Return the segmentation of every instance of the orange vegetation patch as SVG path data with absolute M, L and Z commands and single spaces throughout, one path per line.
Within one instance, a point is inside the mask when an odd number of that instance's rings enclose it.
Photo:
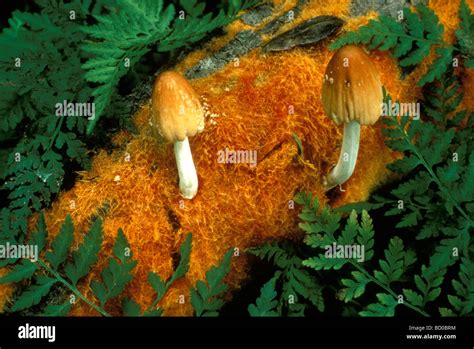
M 232 270 L 226 280 L 234 291 L 248 278 L 248 260 L 243 250 L 272 239 L 299 239 L 303 236 L 297 227 L 297 208 L 292 208 L 291 201 L 298 190 L 312 191 L 321 202 L 338 205 L 366 199 L 375 188 L 391 178 L 385 166 L 395 157 L 383 143 L 380 122 L 372 127 L 362 127 L 359 157 L 354 175 L 343 187 L 345 191 L 334 190 L 331 202 L 323 190 L 321 181 L 338 159 L 342 133 L 324 114 L 320 100 L 321 89 L 325 68 L 332 54 L 325 43 L 278 53 L 262 54 L 259 48 L 240 58 L 239 67 L 230 64 L 214 75 L 190 82 L 207 108 L 205 130 L 190 140 L 199 180 L 199 191 L 193 200 L 184 200 L 179 196 L 178 179 L 172 145 L 152 136 L 149 104 L 143 106 L 134 117 L 139 135 L 119 132 L 113 140 L 121 148 L 109 155 L 103 150 L 94 159 L 92 169 L 83 175 L 71 190 L 64 192 L 46 213 L 46 223 L 50 232 L 50 239 L 56 235 L 67 213 L 71 214 L 76 227 L 76 245 L 81 241 L 81 232 L 86 232 L 94 215 L 103 217 L 105 234 L 103 251 L 94 270 L 79 286 L 86 297 L 95 298 L 87 286 L 91 279 L 99 278 L 100 272 L 106 265 L 118 229 L 122 228 L 138 261 L 133 281 L 124 294 L 132 298 L 145 309 L 153 300 L 153 291 L 147 282 L 147 273 L 154 270 L 165 279 L 172 275 L 173 259 L 188 232 L 194 234 L 189 273 L 171 288 L 159 305 L 163 307 L 166 315 L 192 315 L 189 290 L 213 264 L 217 264 L 229 248 L 238 248 L 241 255 L 232 259 Z M 395 101 L 412 102 L 422 95 L 416 85 L 420 73 L 416 72 L 404 80 L 400 80 L 399 69 L 388 53 L 374 52 L 370 55 L 381 74 L 382 81 Z M 352 19 L 346 17 L 349 0 L 327 6 L 327 2 L 312 1 L 303 13 L 303 18 L 324 14 L 336 14 L 348 20 L 347 27 L 353 30 L 375 15 Z M 218 163 L 218 151 L 232 150 L 257 151 L 257 165 Z M 79 301 L 73 308 L 71 315 L 97 315 L 94 310 Z M 203 52 L 194 52 L 176 68 L 181 72 L 193 65 Z M 300 160 L 292 133 L 297 134 L 303 143 L 306 162 Z M 205 49 L 211 51 L 223 45 L 223 38 L 212 41 Z M 118 300 L 106 309 L 116 315 L 120 314 L 120 304 Z M 183 305 L 179 301 L 179 295 L 186 297 Z

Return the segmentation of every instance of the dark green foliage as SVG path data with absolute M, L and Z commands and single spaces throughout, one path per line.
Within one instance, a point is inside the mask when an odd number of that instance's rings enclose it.
M 128 283 L 132 280 L 132 276 L 131 272 L 135 267 L 138 261 L 132 260 L 132 254 L 130 248 L 122 230 L 119 229 L 113 250 L 114 256 L 109 258 L 109 265 L 103 270 L 101 274 L 103 282 L 93 280 L 91 283 L 91 287 L 95 295 L 99 300 L 102 307 L 104 306 L 107 301 L 120 295 L 124 290 Z
M 277 270 L 272 278 L 262 289 L 262 294 L 256 306 L 249 306 L 249 312 L 251 316 L 269 316 L 269 313 L 263 314 L 259 312 L 266 308 L 265 312 L 272 310 L 270 313 L 273 315 L 303 316 L 305 309 L 309 306 L 315 306 L 320 312 L 324 311 L 325 306 L 322 294 L 324 287 L 316 277 L 310 274 L 309 270 L 304 268 L 296 246 L 288 242 L 282 243 L 275 243 L 268 243 L 259 247 L 248 249 L 248 252 L 259 257 L 260 259 L 269 261 L 273 263 Z M 275 300 L 269 296 L 277 289 L 280 291 L 278 296 Z
M 86 118 L 74 116 L 57 116 L 55 105 L 66 100 L 80 103 L 89 102 L 92 89 L 83 78 L 85 73 L 81 67 L 81 60 L 88 57 L 80 52 L 79 45 L 86 37 L 80 30 L 80 24 L 84 23 L 90 10 L 89 5 L 78 0 L 65 4 L 59 1 L 39 1 L 40 13 L 23 13 L 16 10 L 9 21 L 10 27 L 5 29 L 0 35 L 0 80 L 2 81 L 0 97 L 0 141 L 2 148 L 0 159 L 7 164 L 0 169 L 0 179 L 5 182 L 1 189 L 7 190 L 9 200 L 8 209 L 2 217 L 2 226 L 9 225 L 11 230 L 6 239 L 13 241 L 26 231 L 26 219 L 33 211 L 37 211 L 50 203 L 61 187 L 65 173 L 63 168 L 67 164 L 76 164 L 87 167 L 88 162 L 82 137 L 86 126 Z M 76 10 L 76 20 L 69 20 L 69 10 Z
M 279 314 L 276 310 L 279 302 L 276 298 L 278 293 L 275 290 L 275 284 L 276 280 L 279 276 L 279 273 L 277 272 L 274 278 L 270 279 L 267 283 L 262 286 L 260 296 L 256 300 L 256 304 L 250 304 L 248 307 L 249 314 L 253 317 L 261 317 L 278 316 Z
M 108 258 L 108 265 L 101 271 L 101 280 L 92 280 L 89 285 L 100 304 L 95 304 L 94 300 L 88 299 L 75 286 L 86 276 L 97 261 L 103 238 L 102 222 L 99 218 L 94 222 L 79 247 L 70 254 L 74 233 L 74 224 L 68 214 L 59 232 L 51 244 L 50 249 L 45 251 L 47 233 L 43 216 L 41 215 L 35 232 L 31 234 L 30 244 L 38 245 L 38 260 L 23 260 L 14 265 L 6 275 L 0 277 L 0 284 L 28 282 L 29 285 L 18 294 L 14 303 L 7 311 L 12 312 L 25 311 L 45 316 L 65 316 L 71 310 L 72 304 L 69 298 L 57 304 L 41 305 L 41 301 L 48 297 L 55 285 L 59 283 L 103 316 L 111 316 L 104 308 L 108 301 L 121 296 L 132 279 L 137 262 L 132 259 L 133 255 L 123 231 L 119 229 L 112 251 L 113 255 Z M 224 303 L 218 297 L 228 289 L 223 279 L 230 270 L 232 250 L 224 255 L 221 265 L 212 267 L 206 274 L 206 282 L 200 280 L 191 291 L 191 301 L 196 311 L 197 316 L 216 316 L 217 312 Z M 188 271 L 192 245 L 192 236 L 189 232 L 180 248 L 180 261 L 173 274 L 166 282 L 157 274 L 153 272 L 148 273 L 148 280 L 156 293 L 155 301 L 143 312 L 133 299 L 123 298 L 122 309 L 125 316 L 160 316 L 163 310 L 157 306 L 175 281 L 185 276 Z M 33 308 L 39 304 L 41 309 Z
M 93 307 L 103 315 L 108 315 L 103 309 L 95 305 L 92 301 L 85 298 L 75 287 L 79 280 L 88 274 L 91 267 L 96 263 L 101 246 L 103 234 L 102 224 L 99 219 L 95 221 L 79 246 L 72 254 L 72 259 L 69 255 L 69 251 L 73 242 L 74 230 L 74 225 L 68 214 L 60 230 L 60 231 L 51 244 L 51 249 L 45 253 L 41 253 L 44 249 L 47 234 L 42 216 L 39 220 L 37 229 L 32 235 L 29 244 L 37 244 L 39 257 L 37 260 L 23 260 L 12 268 L 9 273 L 0 279 L 0 284 L 30 280 L 31 285 L 20 293 L 9 311 L 14 312 L 22 310 L 27 310 L 36 305 L 50 293 L 55 284 L 60 283 L 81 299 Z M 119 230 L 113 250 L 114 256 L 109 258 L 109 265 L 102 272 L 103 283 L 94 279 L 91 283 L 91 287 L 103 307 L 107 301 L 120 295 L 132 278 L 132 271 L 136 264 L 131 258 L 131 254 L 128 243 L 122 231 Z M 66 315 L 73 305 L 68 301 L 60 304 L 48 304 L 39 314 L 47 316 L 59 316 Z M 65 279 L 69 278 L 71 282 Z
M 472 14 L 470 9 L 465 0 L 462 0 L 461 3 L 459 15 L 460 19 L 460 27 L 456 32 L 456 36 L 458 41 L 459 51 L 467 58 L 464 66 L 474 69 L 474 14 Z
M 194 288 L 191 289 L 191 302 L 195 311 L 195 316 L 207 316 L 209 317 L 218 316 L 218 312 L 224 304 L 223 300 L 218 297 L 227 291 L 228 287 L 224 282 L 224 278 L 230 270 L 231 260 L 233 253 L 233 249 L 230 249 L 224 256 L 220 264 L 209 269 L 206 274 L 206 281 L 198 280 Z
M 66 275 L 71 281 L 74 286 L 76 285 L 79 280 L 86 275 L 87 275 L 90 269 L 97 261 L 103 238 L 103 234 L 102 223 L 100 219 L 97 219 L 93 224 L 88 234 L 84 238 L 83 242 L 76 251 L 73 252 L 73 261 L 67 264 L 64 269 Z
M 413 171 L 413 175 L 409 177 L 391 192 L 392 197 L 375 199 L 388 207 L 385 215 L 400 215 L 400 221 L 397 225 L 398 228 L 408 228 L 418 226 L 417 239 L 424 239 L 441 236 L 459 240 L 463 244 L 458 248 L 465 250 L 469 241 L 467 237 L 473 225 L 474 182 L 472 181 L 474 170 L 474 143 L 471 113 L 464 110 L 456 111 L 462 98 L 457 80 L 451 75 L 447 75 L 439 82 L 429 85 L 426 90 L 425 112 L 431 120 L 412 120 L 407 116 L 403 116 L 398 121 L 396 117 L 384 117 L 384 123 L 388 126 L 384 130 L 387 145 L 394 150 L 403 152 L 404 157 L 389 165 L 391 170 L 404 174 Z

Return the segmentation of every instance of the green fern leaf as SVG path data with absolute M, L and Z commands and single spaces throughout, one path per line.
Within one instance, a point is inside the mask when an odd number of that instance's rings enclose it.
M 68 251 L 73 241 L 74 226 L 71 218 L 68 213 L 59 233 L 53 241 L 51 245 L 52 249 L 46 253 L 45 257 L 54 269 L 58 269 L 59 265 L 65 261 L 67 257 Z
M 472 69 L 474 68 L 474 15 L 471 11 L 465 0 L 461 0 L 460 9 L 459 13 L 460 21 L 459 29 L 455 32 L 460 50 L 462 54 L 466 56 L 465 66 Z
M 346 303 L 352 300 L 361 296 L 365 291 L 366 287 L 371 281 L 366 275 L 359 271 L 355 271 L 350 274 L 353 276 L 353 279 L 342 279 L 342 284 L 347 287 L 343 291 L 343 298 Z
M 64 317 L 70 312 L 72 304 L 68 302 L 65 303 L 57 305 L 51 305 L 51 304 L 46 306 L 41 314 L 41 316 L 60 317 Z
M 378 293 L 376 296 L 380 303 L 375 303 L 368 305 L 366 310 L 359 313 L 361 316 L 368 317 L 374 316 L 379 317 L 383 316 L 384 317 L 390 317 L 395 315 L 395 309 L 398 304 L 397 300 L 392 296 L 388 294 L 382 293 Z
M 227 291 L 228 286 L 223 281 L 226 274 L 230 271 L 230 267 L 233 251 L 231 248 L 224 256 L 219 266 L 213 266 L 206 274 L 206 283 L 200 280 L 196 283 L 195 287 L 191 289 L 191 302 L 195 310 L 196 316 L 218 316 L 218 310 L 223 306 L 224 302 L 216 297 Z
M 264 285 L 261 289 L 260 295 L 257 299 L 255 304 L 250 304 L 248 307 L 248 311 L 251 317 L 272 317 L 281 315 L 276 310 L 278 303 L 277 297 L 277 293 L 275 289 L 275 283 L 278 276 L 274 277 L 266 283 Z
M 106 302 L 120 295 L 124 290 L 127 285 L 132 279 L 131 273 L 138 261 L 132 260 L 132 254 L 127 239 L 120 228 L 113 248 L 115 258 L 110 256 L 108 266 L 103 270 L 101 274 L 103 282 L 93 280 L 90 286 L 101 303 L 101 306 L 104 306 Z
M 68 278 L 72 281 L 73 285 L 76 285 L 79 279 L 80 279 L 88 273 L 92 265 L 96 263 L 101 246 L 103 237 L 102 224 L 102 220 L 97 219 L 93 224 L 88 233 L 85 237 L 83 242 L 73 254 L 73 261 L 65 266 L 65 272 Z
M 125 298 L 122 303 L 122 309 L 125 316 L 137 317 L 141 314 L 141 310 L 140 305 L 133 300 L 131 299 Z
M 19 297 L 13 305 L 10 311 L 17 311 L 29 308 L 34 305 L 38 304 L 45 295 L 48 294 L 51 288 L 58 280 L 40 275 L 36 280 L 36 284 L 31 286 L 24 291 Z
M 174 282 L 180 278 L 184 277 L 189 269 L 189 265 L 190 257 L 192 246 L 192 234 L 188 233 L 185 239 L 180 248 L 180 260 L 178 265 L 176 269 L 170 279 L 165 282 L 157 273 L 151 272 L 148 275 L 148 281 L 155 291 L 156 293 L 155 301 L 153 303 L 144 313 L 145 316 L 161 316 L 162 312 L 162 309 L 155 309 L 156 305 L 164 296 L 169 288 Z
M 16 264 L 9 272 L 9 273 L 1 277 L 0 278 L 0 284 L 3 284 L 17 282 L 30 278 L 35 272 L 37 269 L 37 265 L 30 261 L 25 259 L 20 263 Z
M 386 285 L 391 285 L 389 284 L 400 279 L 403 273 L 404 261 L 404 247 L 403 242 L 399 237 L 395 237 L 390 240 L 389 247 L 384 253 L 386 260 L 380 260 L 379 263 L 382 271 L 374 270 L 374 274 L 375 278 Z
M 416 292 L 412 290 L 408 289 L 403 289 L 403 292 L 405 296 L 407 301 L 416 306 L 418 306 L 422 307 L 423 305 L 423 297 Z

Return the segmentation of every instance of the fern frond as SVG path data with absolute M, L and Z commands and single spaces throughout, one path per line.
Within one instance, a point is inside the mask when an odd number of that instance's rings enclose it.
M 230 270 L 231 259 L 233 254 L 233 249 L 231 249 L 223 256 L 221 263 L 217 266 L 213 266 L 206 274 L 206 282 L 198 280 L 194 288 L 191 289 L 191 302 L 195 311 L 195 316 L 217 316 L 219 310 L 225 303 L 218 297 L 227 291 L 228 287 L 223 280 L 226 275 Z

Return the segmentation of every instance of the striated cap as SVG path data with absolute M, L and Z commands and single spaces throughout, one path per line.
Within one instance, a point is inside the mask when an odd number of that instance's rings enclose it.
M 155 82 L 152 97 L 152 121 L 153 125 L 158 125 L 162 135 L 169 142 L 183 141 L 187 137 L 191 137 L 200 132 L 204 129 L 204 112 L 200 102 L 198 96 L 186 79 L 177 72 L 167 71 L 160 74 Z
M 362 125 L 372 125 L 377 121 L 381 113 L 381 104 L 383 100 L 382 87 L 377 69 L 363 49 L 353 45 L 348 45 L 338 50 L 331 59 L 326 69 L 322 89 L 322 102 L 325 112 L 336 124 L 347 123 L 351 121 L 357 121 Z

